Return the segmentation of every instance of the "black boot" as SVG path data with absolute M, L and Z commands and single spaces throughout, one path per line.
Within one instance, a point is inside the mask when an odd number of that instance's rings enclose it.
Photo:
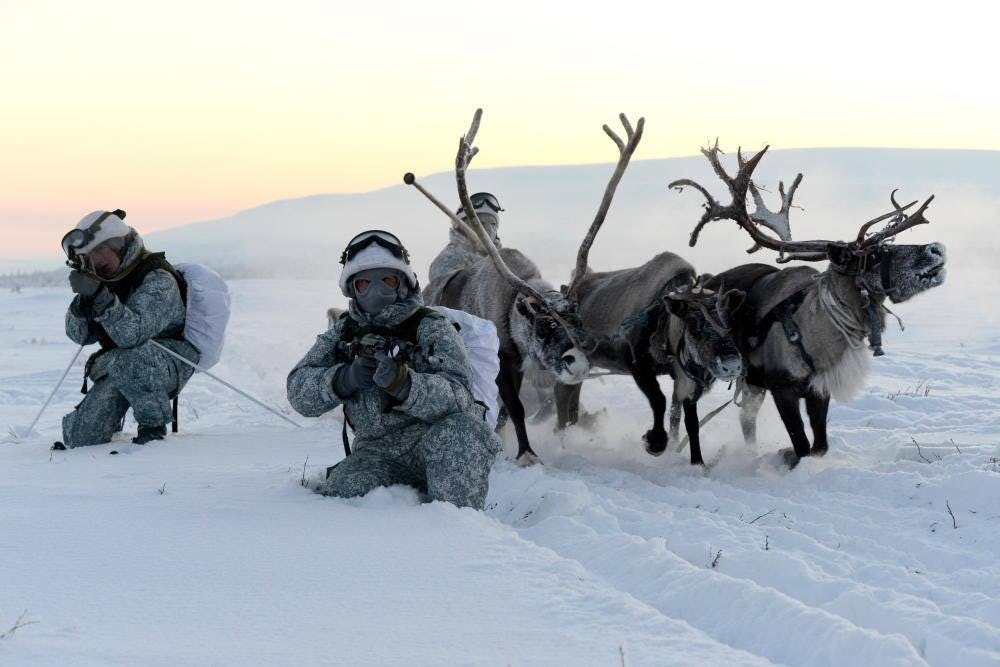
M 64 451 L 68 448 L 60 441 L 55 441 L 50 449 L 53 451 Z
M 139 426 L 137 436 L 131 441 L 136 444 L 146 444 L 153 440 L 162 440 L 166 435 L 166 425 L 161 426 Z

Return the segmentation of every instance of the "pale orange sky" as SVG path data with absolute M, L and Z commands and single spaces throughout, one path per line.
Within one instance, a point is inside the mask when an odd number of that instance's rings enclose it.
M 994 10 L 969 2 L 838 2 L 820 12 L 801 2 L 705 3 L 673 9 L 666 1 L 584 10 L 579 3 L 469 2 L 346 3 L 289 1 L 256 5 L 248 2 L 15 2 L 0 0 L 0 215 L 5 257 L 54 255 L 63 232 L 88 210 L 121 207 L 142 231 L 218 217 L 276 199 L 331 192 L 357 192 L 397 183 L 402 172 L 431 173 L 451 168 L 457 139 L 477 105 L 486 109 L 479 167 L 611 161 L 615 155 L 599 127 L 622 111 L 648 119 L 639 159 L 692 154 L 711 137 L 721 136 L 726 145 L 923 147 L 1000 149 L 1000 96 L 995 85 L 997 59 Z

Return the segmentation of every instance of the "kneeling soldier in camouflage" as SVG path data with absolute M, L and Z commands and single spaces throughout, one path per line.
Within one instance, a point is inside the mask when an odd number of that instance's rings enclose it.
M 474 401 L 471 391 L 473 374 L 462 340 L 448 319 L 423 306 L 407 252 L 398 239 L 388 232 L 373 230 L 357 235 L 348 245 L 342 257 L 341 291 L 351 299 L 349 309 L 330 330 L 320 335 L 312 348 L 287 377 L 289 403 L 304 416 L 317 417 L 344 403 L 346 418 L 356 434 L 352 455 L 331 469 L 318 491 L 326 495 L 346 497 L 363 495 L 380 485 L 407 484 L 427 494 L 430 499 L 483 509 L 490 471 L 501 444 L 484 418 L 484 407 Z
M 136 231 L 122 221 L 126 213 L 119 211 L 96 211 L 87 215 L 63 239 L 62 246 L 72 267 L 68 280 L 75 295 L 65 316 L 67 337 L 79 344 L 100 343 L 101 349 L 87 361 L 84 383 L 85 399 L 63 419 L 63 442 L 56 442 L 53 449 L 63 449 L 109 442 L 131 406 L 139 431 L 133 442 L 141 444 L 163 438 L 172 416 L 170 401 L 191 377 L 193 370 L 150 343 L 154 340 L 192 362 L 199 361 L 199 351 L 183 337 L 186 313 L 184 280 L 161 253 L 149 253 Z M 94 385 L 87 391 L 88 378 Z

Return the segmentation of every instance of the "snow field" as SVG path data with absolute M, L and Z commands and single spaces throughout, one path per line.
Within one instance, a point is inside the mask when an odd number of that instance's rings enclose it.
M 787 440 L 769 398 L 761 414 L 760 445 L 744 447 L 732 407 L 703 429 L 708 472 L 687 466 L 687 453 L 648 457 L 638 441 L 651 419 L 644 400 L 625 378 L 592 381 L 583 390 L 584 407 L 608 410 L 596 431 L 553 435 L 551 422 L 530 427 L 534 445 L 547 465 L 524 469 L 502 460 L 494 470 L 486 513 L 421 502 L 414 491 L 395 486 L 352 501 L 317 497 L 299 484 L 341 458 L 339 412 L 314 421 L 291 413 L 284 398 L 284 376 L 325 325 L 325 308 L 343 302 L 333 281 L 236 281 L 228 348 L 215 372 L 304 424 L 296 430 L 206 378 L 195 376 L 181 397 L 181 434 L 147 447 L 131 446 L 134 424 L 112 445 L 49 454 L 46 447 L 59 435 L 59 418 L 78 401 L 82 358 L 40 423 L 38 436 L 0 445 L 0 634 L 26 609 L 33 624 L 0 641 L 0 663 L 21 664 L 368 664 L 621 664 L 623 649 L 626 664 L 1000 665 L 1000 359 L 1000 316 L 959 299 L 947 286 L 898 307 L 908 331 L 890 333 L 862 397 L 831 409 L 831 454 L 787 472 L 777 459 Z M 29 289 L 0 299 L 0 425 L 28 425 L 75 350 L 61 334 L 65 290 Z M 721 385 L 705 399 L 703 413 L 727 399 Z

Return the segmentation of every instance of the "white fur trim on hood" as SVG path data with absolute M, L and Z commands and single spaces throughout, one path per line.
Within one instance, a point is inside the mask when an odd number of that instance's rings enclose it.
M 364 248 L 345 264 L 341 274 L 339 283 L 342 293 L 349 298 L 354 297 L 349 288 L 349 282 L 352 277 L 362 271 L 375 268 L 386 268 L 396 270 L 405 275 L 412 289 L 418 289 L 417 279 L 410 266 L 401 259 L 396 257 L 387 249 L 374 243 Z

